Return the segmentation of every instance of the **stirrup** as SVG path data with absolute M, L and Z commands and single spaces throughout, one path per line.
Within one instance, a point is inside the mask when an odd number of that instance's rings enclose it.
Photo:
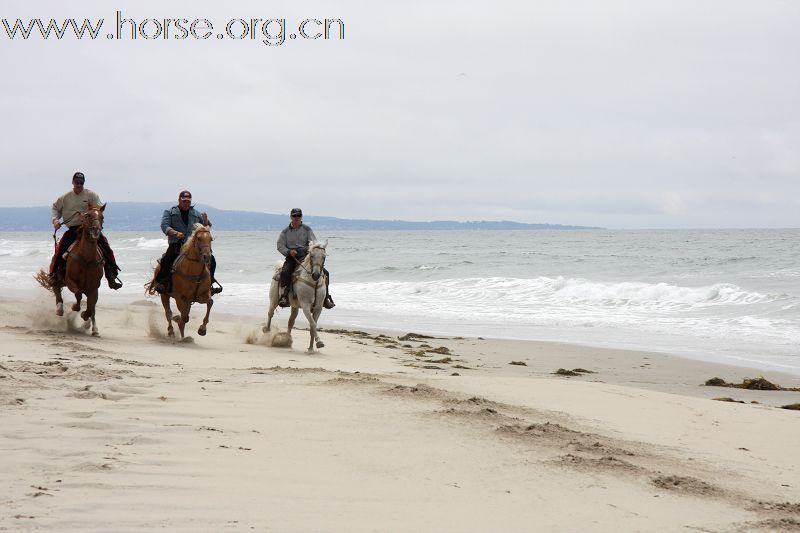
M 334 303 L 332 298 L 328 295 L 329 296 L 326 296 L 323 303 L 323 307 L 326 309 L 330 309 L 334 308 L 336 304 Z
M 210 288 L 211 294 L 212 296 L 216 294 L 221 293 L 223 290 L 223 286 L 215 279 L 212 280 L 212 285 L 215 283 L 217 284 L 217 287 L 212 286 L 211 289 Z

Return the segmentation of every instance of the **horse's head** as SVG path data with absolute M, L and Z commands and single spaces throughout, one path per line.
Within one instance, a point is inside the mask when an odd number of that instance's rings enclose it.
M 193 251 L 206 266 L 210 265 L 212 252 L 211 243 L 213 239 L 209 228 L 200 223 L 196 223 L 193 229 L 192 235 L 189 241 L 183 246 L 191 248 L 185 251 Z
M 95 240 L 99 239 L 103 226 L 103 212 L 105 208 L 105 204 L 101 205 L 96 205 L 90 204 L 87 212 L 79 214 L 82 224 L 82 229 L 84 234 L 89 236 Z
M 324 267 L 326 255 L 326 247 L 328 242 L 327 240 L 323 242 L 312 241 L 309 245 L 309 251 L 308 255 L 311 266 L 311 273 L 313 281 L 317 281 L 322 273 Z

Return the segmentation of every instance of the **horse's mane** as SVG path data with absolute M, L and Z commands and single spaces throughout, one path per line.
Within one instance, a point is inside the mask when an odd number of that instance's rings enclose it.
M 206 226 L 201 223 L 194 223 L 193 230 L 192 234 L 181 247 L 181 254 L 184 254 L 188 252 L 193 244 L 196 237 L 200 232 L 211 232 Z
M 303 260 L 302 264 L 305 266 L 310 266 L 311 258 L 311 252 L 316 248 L 321 248 L 324 252 L 327 245 L 327 241 L 322 242 L 318 241 L 310 241 L 308 248 L 308 252 Z

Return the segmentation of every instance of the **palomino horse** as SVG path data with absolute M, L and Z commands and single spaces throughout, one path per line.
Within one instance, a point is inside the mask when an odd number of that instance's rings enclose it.
M 173 319 L 177 322 L 182 340 L 184 337 L 184 329 L 189 319 L 189 313 L 193 302 L 206 304 L 207 310 L 202 323 L 198 330 L 198 334 L 205 335 L 213 300 L 211 296 L 211 277 L 209 267 L 212 253 L 211 244 L 213 238 L 209 228 L 200 223 L 195 223 L 191 237 L 182 245 L 180 254 L 174 263 L 172 277 L 172 288 L 170 294 L 161 294 L 161 299 L 168 325 L 168 335 L 174 338 L 174 330 L 172 324 Z M 157 265 L 154 272 L 153 279 L 145 286 L 146 292 L 152 295 L 155 291 L 156 278 L 161 265 Z M 170 298 L 174 298 L 180 315 L 173 317 L 170 306 Z
M 64 285 L 76 296 L 76 303 L 72 305 L 72 311 L 79 311 L 82 295 L 86 295 L 87 306 L 80 316 L 85 322 L 91 320 L 92 336 L 99 336 L 95 316 L 95 309 L 98 298 L 98 291 L 103 275 L 104 260 L 98 244 L 102 229 L 105 205 L 99 206 L 90 204 L 87 212 L 79 214 L 82 224 L 78 232 L 78 236 L 67 255 Z M 56 298 L 56 315 L 63 316 L 64 311 L 63 301 L 61 293 L 62 286 L 51 284 L 43 271 L 36 276 L 40 284 L 53 291 Z
M 322 243 L 313 241 L 309 244 L 309 251 L 306 257 L 295 270 L 293 289 L 290 293 L 290 302 L 291 310 L 287 326 L 287 331 L 290 335 L 299 309 L 302 309 L 310 327 L 310 341 L 307 353 L 313 353 L 314 340 L 317 348 L 323 348 L 324 344 L 319 337 L 317 331 L 317 322 L 321 313 L 326 293 L 326 285 L 323 271 L 326 255 L 327 240 Z M 271 321 L 279 300 L 279 280 L 281 267 L 279 263 L 275 268 L 269 294 L 268 324 L 263 328 L 263 332 L 269 332 L 271 327 Z

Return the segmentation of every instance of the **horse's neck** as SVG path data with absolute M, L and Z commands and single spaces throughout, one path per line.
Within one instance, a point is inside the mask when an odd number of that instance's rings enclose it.
M 86 258 L 93 257 L 96 255 L 98 246 L 98 239 L 92 238 L 88 230 L 83 229 L 75 242 L 75 253 Z
M 206 265 L 202 262 L 200 254 L 196 246 L 193 244 L 188 247 L 188 249 L 182 256 L 189 261 L 181 261 L 181 271 L 187 274 L 193 275 L 202 272 Z

